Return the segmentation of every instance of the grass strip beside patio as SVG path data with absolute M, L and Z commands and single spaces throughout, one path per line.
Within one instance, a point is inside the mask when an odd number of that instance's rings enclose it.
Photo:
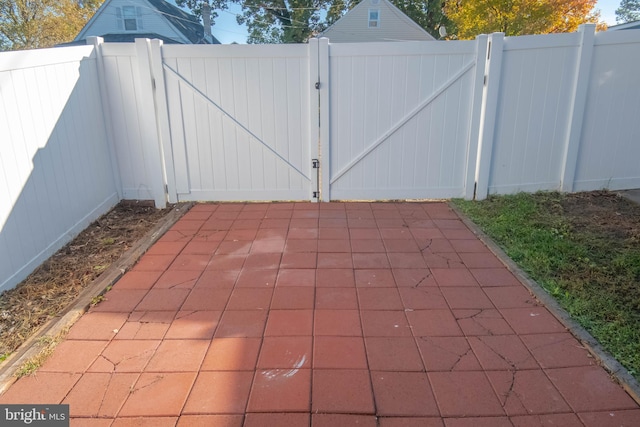
M 597 339 L 636 379 L 640 380 L 640 207 L 611 192 L 564 194 L 554 192 L 539 192 L 535 194 L 520 194 L 505 196 L 492 196 L 482 201 L 453 200 L 453 203 L 499 245 L 509 257 L 561 304 L 569 314 Z

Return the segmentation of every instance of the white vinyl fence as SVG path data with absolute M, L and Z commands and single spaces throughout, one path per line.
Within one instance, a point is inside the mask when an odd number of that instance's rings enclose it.
M 501 76 L 489 90 L 496 98 L 494 130 L 483 143 L 490 160 L 477 171 L 479 175 L 477 197 L 483 198 L 488 193 L 500 194 L 538 190 L 586 191 L 606 188 L 613 190 L 640 188 L 640 69 L 640 31 L 619 31 L 594 34 L 592 26 L 584 26 L 578 33 L 504 38 L 492 34 L 494 49 L 492 56 L 501 68 Z
M 112 167 L 110 142 L 107 136 L 96 56 L 91 46 L 4 53 L 0 53 L 0 290 L 10 288 L 23 279 L 36 267 L 99 216 L 107 211 L 120 200 L 116 175 Z
M 578 149 L 573 186 L 565 186 L 565 191 L 586 191 L 599 188 L 618 189 L 640 188 L 640 31 L 636 30 L 629 34 L 622 31 L 597 34 L 593 45 L 592 64 L 584 83 L 585 100 L 581 137 L 578 143 Z
M 587 24 L 578 33 L 504 38 L 503 34 L 482 35 L 471 41 L 334 44 L 323 38 L 304 45 L 260 46 L 165 46 L 158 40 L 139 40 L 130 44 L 110 44 L 94 38 L 94 45 L 0 54 L 0 290 L 14 286 L 47 257 L 120 199 L 152 199 L 159 208 L 169 202 L 192 200 L 296 200 L 470 198 L 521 191 L 552 190 L 571 191 L 640 188 L 640 30 L 597 33 Z

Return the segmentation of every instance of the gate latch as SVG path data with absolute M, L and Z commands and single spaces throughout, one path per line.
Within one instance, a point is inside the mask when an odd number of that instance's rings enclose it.
M 315 89 L 320 89 L 320 83 L 319 81 L 315 83 Z
M 315 170 L 316 169 L 320 167 L 320 163 L 318 159 L 312 159 L 312 166 Z

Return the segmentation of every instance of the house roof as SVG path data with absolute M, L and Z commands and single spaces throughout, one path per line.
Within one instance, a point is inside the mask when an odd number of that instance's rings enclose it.
M 626 23 L 610 26 L 609 25 L 608 30 L 616 31 L 619 30 L 640 29 L 640 21 L 634 21 Z
M 146 0 L 154 6 L 158 10 L 163 13 L 165 18 L 193 44 L 208 44 L 208 41 L 205 41 L 204 36 L 204 30 L 203 26 L 196 17 L 169 3 L 163 0 Z M 220 44 L 214 37 L 214 44 Z
M 374 3 L 368 0 L 363 0 L 355 6 L 323 32 L 319 37 L 329 37 L 329 34 L 334 33 L 348 33 L 350 24 L 348 16 L 356 15 L 359 13 L 359 9 L 366 8 L 376 7 L 377 4 L 384 3 L 398 21 L 409 28 L 423 40 L 436 40 L 429 33 L 398 8 L 394 4 L 387 0 L 379 0 L 378 2 Z M 389 41 L 397 41 L 393 40 L 389 39 Z
M 163 0 L 137 0 L 149 3 L 151 7 L 155 8 L 163 18 L 192 44 L 221 44 L 212 34 L 211 40 L 207 40 L 204 36 L 204 27 L 195 16 L 186 12 L 174 5 Z M 182 42 L 170 38 L 153 33 L 129 33 L 125 34 L 108 34 L 102 35 L 106 42 L 130 42 L 137 38 L 155 38 L 160 39 L 167 43 L 177 44 Z M 94 15 L 80 32 L 74 41 L 80 41 L 86 38 L 85 31 L 109 4 L 111 0 L 106 0 Z

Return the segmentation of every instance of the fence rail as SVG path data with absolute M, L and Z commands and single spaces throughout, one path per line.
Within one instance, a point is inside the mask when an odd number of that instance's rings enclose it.
M 139 40 L 131 44 L 108 44 L 95 37 L 91 46 L 0 53 L 0 291 L 14 286 L 47 257 L 120 199 L 153 199 L 158 207 L 177 200 L 312 199 L 321 184 L 321 200 L 451 197 L 482 198 L 494 193 L 546 190 L 579 191 L 607 188 L 614 189 L 640 188 L 640 30 L 597 33 L 587 24 L 578 33 L 504 38 L 500 33 L 465 41 L 333 45 L 322 39 L 294 46 L 163 46 L 160 41 Z M 312 159 L 320 159 L 320 174 L 312 169 Z

